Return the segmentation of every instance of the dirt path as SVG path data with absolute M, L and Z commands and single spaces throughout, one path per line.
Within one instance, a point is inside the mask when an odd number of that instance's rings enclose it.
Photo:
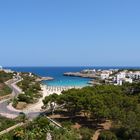
M 104 123 L 100 124 L 100 125 L 102 128 L 96 130 L 94 135 L 93 136 L 92 140 L 98 140 L 98 138 L 102 130 L 109 130 L 111 127 L 111 123 L 112 125 L 111 121 L 108 120 Z

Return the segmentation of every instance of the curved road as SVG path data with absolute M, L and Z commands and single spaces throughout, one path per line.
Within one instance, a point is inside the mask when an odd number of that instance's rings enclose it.
M 7 117 L 8 118 L 14 118 L 18 116 L 20 112 L 18 111 L 11 110 L 7 108 L 9 100 L 10 100 L 10 98 L 5 100 L 0 101 L 0 115 L 3 116 Z M 13 90 L 12 95 L 14 97 L 21 93 L 23 91 L 18 87 L 16 86 L 16 82 L 17 83 L 21 81 L 21 79 L 13 79 L 6 82 L 6 84 Z M 28 117 L 31 119 L 35 118 L 36 117 L 41 113 L 39 112 L 31 112 L 27 113 L 29 112 L 24 112 L 27 116 Z
M 2 101 L 0 103 L 0 115 L 4 116 L 8 118 L 14 118 L 18 116 L 20 112 L 11 110 L 7 108 L 9 100 L 10 99 Z M 30 113 L 24 112 L 27 116 L 28 117 L 31 119 L 37 117 L 39 115 L 40 115 L 41 112 L 28 112 Z

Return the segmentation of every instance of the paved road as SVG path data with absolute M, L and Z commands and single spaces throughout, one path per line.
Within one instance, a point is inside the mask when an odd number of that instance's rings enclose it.
M 18 115 L 20 113 L 18 112 L 9 110 L 7 107 L 9 100 L 10 99 L 2 101 L 0 103 L 0 113 L 4 113 L 9 114 Z
M 17 86 L 15 85 L 23 79 L 12 79 L 6 82 L 7 86 L 9 86 L 12 90 L 13 92 L 12 93 L 13 97 L 18 96 L 18 94 L 19 94 L 23 91 Z
M 9 115 L 9 118 L 13 118 L 19 115 L 20 112 L 18 111 L 11 110 L 7 108 L 8 104 L 8 103 L 10 99 L 5 99 L 7 100 L 0 101 L 0 114 L 3 116 L 8 117 Z M 21 82 L 21 79 L 13 79 L 6 82 L 6 83 L 13 91 L 12 93 L 13 97 L 14 97 L 21 93 L 23 91 L 18 87 L 16 86 L 16 82 L 17 84 L 20 80 Z M 31 119 L 35 118 L 36 117 L 41 113 L 39 112 L 25 112 L 27 111 L 24 112 L 27 116 L 28 117 Z
M 9 118 L 13 118 L 19 115 L 20 112 L 12 110 L 11 110 L 7 108 L 9 100 L 3 100 L 5 101 L 1 101 L 0 104 L 0 114 L 3 116 L 8 117 L 9 115 Z M 36 118 L 39 114 L 40 116 L 40 112 L 25 112 L 27 111 L 24 112 L 27 116 L 28 117 L 31 119 Z

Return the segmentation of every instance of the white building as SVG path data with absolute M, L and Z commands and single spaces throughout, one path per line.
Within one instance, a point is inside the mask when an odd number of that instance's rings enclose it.
M 117 80 L 117 85 L 122 85 L 123 84 L 123 80 L 122 79 L 118 79 L 120 80 Z
M 30 72 L 29 75 L 31 77 L 35 76 Z
M 117 83 L 114 85 L 122 85 L 124 80 L 126 77 L 126 73 L 124 72 L 119 72 L 121 73 L 117 74 L 116 78 L 114 78 L 114 81 Z
M 126 77 L 126 73 L 124 72 L 119 72 L 121 73 L 117 74 L 117 80 L 122 79 L 124 79 Z
M 102 73 L 106 73 L 111 74 L 113 73 L 113 70 L 109 69 L 111 70 L 103 70 Z
M 125 82 L 132 83 L 133 82 L 132 78 L 126 78 L 128 75 L 127 76 L 126 72 L 119 72 L 121 73 L 117 74 L 116 81 L 116 85 L 122 85 L 124 81 Z
M 136 71 L 138 72 L 130 72 L 126 75 L 130 78 L 135 79 L 140 79 L 140 71 Z
M 101 73 L 101 78 L 102 80 L 107 79 L 108 79 L 110 74 L 108 73 Z
M 133 80 L 130 78 L 125 78 L 124 81 L 129 83 L 133 83 Z

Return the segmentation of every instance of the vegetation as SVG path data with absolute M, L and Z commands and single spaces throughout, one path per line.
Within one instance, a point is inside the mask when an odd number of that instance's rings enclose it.
M 91 139 L 93 135 L 93 130 L 90 129 L 85 127 L 86 128 L 82 127 L 84 128 L 80 128 L 79 131 L 80 135 L 82 140 L 91 140 Z
M 23 94 L 19 94 L 19 95 L 15 101 L 14 103 L 15 107 L 17 103 L 20 102 L 24 102 L 28 104 L 29 103 L 33 103 L 37 101 L 40 96 L 41 98 L 41 94 L 40 92 L 41 90 L 40 83 L 36 81 L 36 77 L 37 78 L 35 75 L 29 76 L 29 74 L 27 73 L 22 73 L 21 76 L 23 79 L 22 81 L 17 84 L 23 91 L 24 92 Z
M 133 84 L 125 84 L 124 86 L 104 85 L 97 86 L 93 87 L 87 87 L 80 89 L 73 89 L 66 91 L 65 91 L 60 95 L 51 95 L 45 98 L 43 102 L 44 102 L 44 108 L 48 106 L 51 102 L 55 102 L 58 105 L 63 107 L 62 110 L 64 110 L 68 113 L 71 118 L 80 114 L 80 115 L 84 114 L 84 115 L 87 119 L 96 120 L 97 123 L 101 122 L 104 120 L 110 120 L 113 122 L 112 129 L 108 132 L 103 132 L 100 137 L 101 140 L 105 140 L 105 137 L 108 137 L 108 139 L 114 140 L 117 138 L 121 140 L 132 140 L 130 139 L 139 140 L 140 138 L 140 83 L 137 83 Z
M 4 71 L 0 71 L 0 97 L 3 96 L 10 94 L 12 92 L 10 88 L 3 82 L 5 82 L 12 78 L 13 74 L 11 73 L 5 73 Z
M 4 83 L 0 83 L 0 97 L 3 96 L 10 94 L 11 94 L 12 90 Z
M 0 139 L 5 140 L 36 140 L 46 140 L 47 135 L 50 134 L 53 140 L 79 140 L 79 136 L 74 130 L 70 130 L 68 131 L 64 129 L 60 128 L 57 128 L 50 123 L 46 117 L 39 117 L 34 120 L 34 121 L 27 123 L 24 127 L 20 127 L 16 129 L 11 132 L 0 137 Z
M 5 129 L 10 127 L 18 123 L 16 122 L 19 122 L 19 119 L 10 119 L 0 116 L 0 131 L 6 130 Z
M 45 140 L 48 134 L 50 134 L 53 140 L 90 140 L 93 135 L 94 130 L 98 128 L 99 124 L 108 120 L 112 121 L 112 126 L 110 130 L 102 130 L 100 134 L 98 140 L 139 140 L 140 138 L 140 83 L 136 83 L 130 84 L 127 83 L 122 86 L 106 85 L 99 85 L 92 87 L 85 87 L 81 89 L 71 89 L 67 91 L 63 91 L 61 95 L 54 94 L 47 96 L 43 101 L 44 105 L 44 109 L 49 106 L 53 114 L 62 112 L 61 116 L 62 115 L 69 119 L 59 119 L 60 123 L 64 126 L 65 129 L 61 129 L 56 128 L 50 123 L 46 117 L 39 117 L 33 121 L 28 123 L 24 127 L 20 127 L 6 135 L 3 135 L 0 139 L 7 140 L 16 140 L 18 139 L 23 140 L 27 139 L 36 140 L 36 139 Z M 24 93 L 19 95 L 18 97 L 14 99 L 13 105 L 16 106 L 18 102 L 33 103 L 37 101 L 38 97 L 41 97 L 40 90 L 40 83 L 36 81 L 36 76 L 30 76 L 26 73 L 22 75 L 23 80 L 17 84 L 18 86 L 23 89 Z M 25 114 L 21 113 L 19 119 L 13 120 L 7 119 L 3 117 L 0 117 L 0 131 L 13 125 L 20 121 L 26 122 L 27 118 L 26 118 Z M 4 81 L 9 79 L 11 75 L 7 76 L 0 76 L 1 84 L 4 84 Z M 78 128 L 73 128 L 76 122 L 81 126 Z M 10 92 L 9 88 L 2 86 L 5 91 Z
M 98 139 L 99 140 L 117 140 L 117 138 L 115 134 L 109 131 L 105 131 L 101 132 L 101 133 Z
M 13 73 L 7 73 L 3 71 L 0 71 L 0 83 L 3 83 L 7 81 L 13 77 Z

